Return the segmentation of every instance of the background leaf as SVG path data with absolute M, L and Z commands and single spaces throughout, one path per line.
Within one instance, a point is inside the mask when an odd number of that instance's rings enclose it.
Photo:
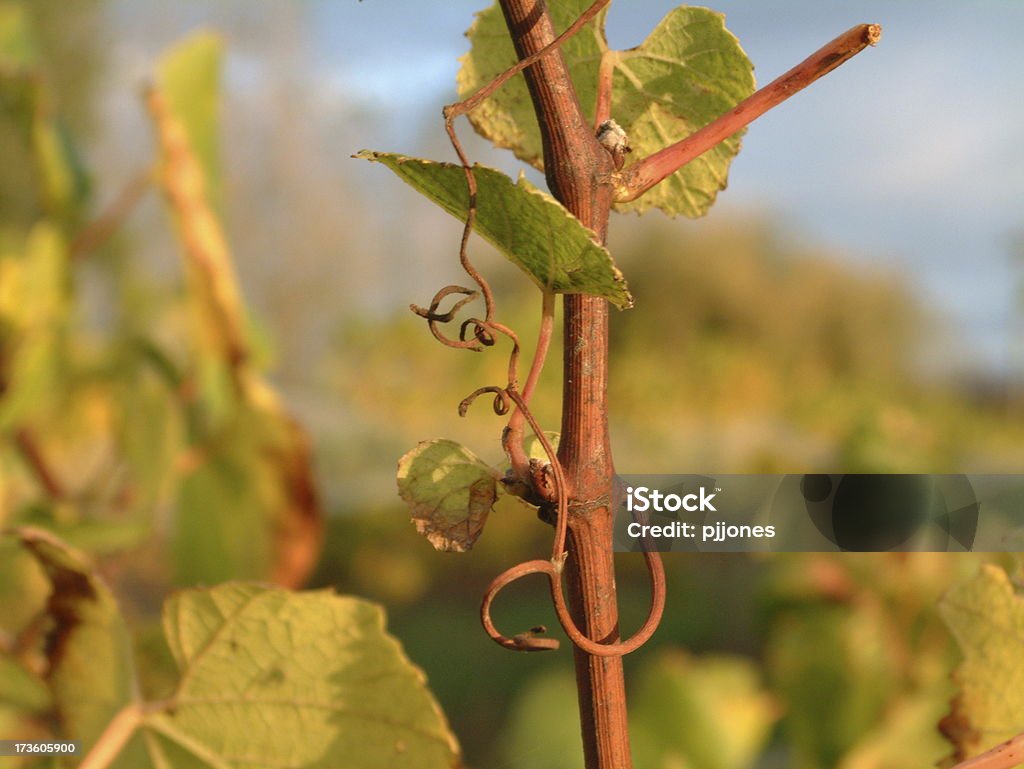
M 56 97 L 40 65 L 39 47 L 35 30 L 26 7 L 18 3 L 0 2 L 0 114 L 7 113 L 17 127 L 26 148 L 30 151 L 35 169 L 38 199 L 45 211 L 68 224 L 76 222 L 88 197 L 89 181 L 75 145 L 64 123 L 57 113 Z
M 496 472 L 466 448 L 450 440 L 435 439 L 423 442 L 403 456 L 398 463 L 397 481 L 400 496 L 409 504 L 416 529 L 438 550 L 464 552 L 470 549 L 480 535 L 497 496 Z
M 15 534 L 44 569 L 53 587 L 46 609 L 53 623 L 45 646 L 49 667 L 46 679 L 51 691 L 59 723 L 61 739 L 81 740 L 86 749 L 94 744 L 112 718 L 135 699 L 135 681 L 130 638 L 122 616 L 111 593 L 82 554 L 68 547 L 51 534 L 40 529 L 27 527 L 16 530 Z M 122 769 L 147 766 L 141 756 L 141 742 L 133 739 L 113 765 Z
M 25 8 L 17 3 L 3 2 L 0 6 L 0 75 L 7 75 L 35 68 L 38 63 L 39 56 L 38 47 Z
M 952 702 L 952 712 L 943 720 L 942 730 L 955 747 L 955 759 L 960 761 L 978 754 L 1024 731 L 1024 600 L 1004 570 L 988 563 L 972 578 L 954 585 L 941 600 L 939 610 L 963 652 L 964 659 L 953 675 L 960 691 Z
M 49 690 L 43 682 L 31 673 L 20 663 L 9 657 L 0 656 L 0 702 L 22 710 L 45 713 L 50 707 L 52 702 Z
M 822 607 L 815 611 L 795 614 L 779 622 L 769 650 L 768 667 L 785 711 L 783 726 L 793 750 L 793 766 L 810 769 L 825 769 L 836 766 L 842 758 L 882 718 L 896 673 L 885 631 L 874 612 L 860 607 L 855 613 L 839 607 Z
M 515 184 L 504 173 L 476 164 L 474 170 L 478 189 L 476 231 L 531 277 L 541 288 L 559 293 L 580 293 L 604 297 L 622 310 L 633 305 L 624 279 L 607 250 L 594 241 L 594 235 L 552 197 L 536 188 L 523 177 Z M 469 208 L 464 171 L 461 166 L 363 150 L 356 157 L 382 163 L 413 187 L 458 219 L 465 220 Z
M 778 706 L 766 691 L 754 664 L 744 658 L 721 655 L 695 658 L 681 651 L 665 651 L 649 660 L 640 675 L 631 711 L 638 766 L 685 766 L 691 769 L 746 769 L 753 766 L 766 744 L 778 714 Z
M 385 632 L 383 611 L 371 603 L 326 592 L 296 593 L 247 584 L 229 584 L 206 590 L 189 590 L 173 596 L 164 606 L 164 624 L 168 643 L 181 672 L 181 681 L 173 697 L 173 706 L 147 720 L 147 729 L 163 737 L 153 753 L 168 755 L 168 742 L 193 755 L 189 763 L 172 760 L 172 766 L 289 766 L 298 769 L 325 769 L 338 766 L 430 769 L 458 766 L 458 747 L 437 705 L 424 684 L 423 674 L 407 660 L 398 643 Z M 207 754 L 211 759 L 197 762 L 194 756 Z
M 218 581 L 232 577 L 254 578 L 267 577 L 287 586 L 302 585 L 314 566 L 322 538 L 322 520 L 306 434 L 285 410 L 257 367 L 249 337 L 249 325 L 226 236 L 214 204 L 218 182 L 219 83 L 222 43 L 216 35 L 201 32 L 176 46 L 161 59 L 157 81 L 146 98 L 157 133 L 162 159 L 161 184 L 178 227 L 194 324 L 194 376 L 200 396 L 193 409 L 200 413 L 191 453 L 196 465 L 180 486 L 174 536 L 178 584 Z
M 754 764 L 771 734 L 771 728 L 777 716 L 777 705 L 765 690 L 753 662 L 728 655 L 693 657 L 679 649 L 666 649 L 640 660 L 633 673 L 636 688 L 630 695 L 630 730 L 636 766 L 662 769 L 744 769 Z M 540 674 L 527 685 L 512 708 L 498 763 L 523 769 L 582 769 L 584 763 L 578 731 L 578 704 L 572 672 L 560 669 Z
M 55 227 L 42 222 L 30 231 L 22 253 L 0 251 L 0 429 L 11 429 L 38 415 L 45 405 L 52 402 L 64 379 L 66 364 L 63 340 L 70 309 L 67 251 L 62 237 Z
M 232 421 L 216 434 L 208 449 L 201 446 L 194 448 L 195 467 L 184 476 L 178 489 L 177 514 L 174 524 L 174 546 L 177 584 L 210 583 L 239 578 L 272 579 L 275 583 L 293 587 L 300 585 L 312 569 L 318 550 L 321 526 L 318 497 L 311 474 L 309 450 L 304 433 L 286 414 L 275 408 L 246 404 L 238 406 Z
M 613 71 L 611 116 L 623 127 L 630 139 L 634 159 L 640 159 L 691 134 L 736 105 L 754 91 L 753 67 L 734 36 L 725 28 L 723 15 L 704 8 L 682 6 L 670 11 L 640 46 L 624 51 L 609 50 L 604 33 L 605 12 L 562 47 L 585 117 L 594 118 L 598 73 L 602 58 Z M 681 169 L 638 200 L 616 206 L 617 210 L 641 212 L 654 206 L 671 215 L 702 216 L 713 203 L 718 191 L 726 187 L 728 166 L 740 148 L 741 132 L 725 141 Z M 524 77 L 519 74 L 468 116 L 476 131 L 499 146 L 512 149 L 519 158 L 539 168 L 543 166 L 540 136 Z M 472 48 L 463 58 L 457 82 L 460 99 L 469 96 L 517 61 L 498 3 L 480 13 L 467 34 Z M 555 30 L 562 31 L 591 4 L 586 0 L 568 0 L 549 6 Z
M 520 769 L 585 769 L 579 732 L 578 700 L 574 675 L 568 670 L 550 670 L 532 679 L 520 694 L 510 713 L 510 720 L 502 739 L 499 766 L 516 767 Z

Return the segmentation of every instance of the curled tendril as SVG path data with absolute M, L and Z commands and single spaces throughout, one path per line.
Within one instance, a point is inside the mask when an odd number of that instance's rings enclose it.
M 474 341 L 467 341 L 461 332 L 459 339 L 453 339 L 445 335 L 438 324 L 446 324 L 454 320 L 458 312 L 466 305 L 480 296 L 479 291 L 456 285 L 448 285 L 438 291 L 434 296 L 428 308 L 423 308 L 416 305 L 410 305 L 410 309 L 417 315 L 427 320 L 429 329 L 434 337 L 444 345 L 455 348 L 480 351 L 485 343 L 474 334 Z M 443 300 L 453 294 L 464 296 L 454 304 L 447 312 L 439 312 L 440 305 Z
M 511 402 L 505 389 L 495 386 L 485 386 L 478 389 L 462 400 L 459 405 L 458 410 L 460 417 L 464 417 L 472 404 L 479 396 L 485 393 L 493 393 L 495 397 L 493 403 L 493 410 L 496 415 L 503 416 L 509 412 Z
M 540 639 L 521 634 L 509 639 L 497 630 L 490 615 L 490 609 L 495 597 L 505 586 L 529 574 L 542 573 L 547 575 L 553 603 L 559 622 L 573 644 L 589 654 L 602 657 L 621 656 L 630 653 L 646 643 L 659 625 L 664 610 L 666 594 L 664 568 L 659 553 L 645 550 L 645 560 L 651 584 L 652 603 L 647 619 L 638 631 L 626 641 L 606 643 L 590 639 L 578 628 L 565 603 L 562 582 L 563 567 L 567 554 L 565 547 L 568 524 L 568 490 L 563 468 L 552 445 L 519 393 L 510 388 L 506 393 L 523 415 L 548 456 L 555 486 L 556 502 L 555 534 L 551 559 L 547 561 L 537 560 L 522 563 L 503 572 L 487 587 L 481 606 L 481 621 L 490 638 L 506 648 L 529 651 L 537 651 L 558 648 L 550 645 L 551 639 Z
M 471 318 L 464 321 L 460 326 L 459 337 L 460 341 L 466 341 L 467 334 L 472 328 L 472 338 L 482 346 L 493 346 L 495 343 L 495 335 L 488 329 L 488 324 L 481 320 L 476 318 Z
M 588 638 L 577 626 L 570 613 L 564 599 L 562 581 L 566 552 L 556 559 L 527 561 L 511 567 L 494 579 L 485 592 L 480 609 L 481 621 L 485 631 L 495 642 L 506 648 L 521 651 L 541 651 L 558 649 L 558 643 L 556 639 L 537 638 L 530 634 L 519 634 L 511 638 L 503 635 L 495 626 L 490 615 L 491 606 L 498 593 L 508 585 L 530 574 L 541 573 L 547 576 L 553 603 L 559 622 L 573 644 L 588 654 L 601 657 L 623 656 L 639 648 L 648 641 L 658 627 L 664 610 L 666 589 L 663 564 L 658 553 L 647 551 L 645 557 L 651 582 L 652 604 L 647 619 L 638 631 L 627 640 L 605 643 Z
M 459 249 L 461 266 L 478 287 L 479 291 L 451 284 L 437 292 L 428 309 L 412 306 L 414 312 L 427 320 L 432 334 L 446 346 L 477 351 L 495 344 L 498 335 L 512 340 L 506 387 L 486 386 L 476 390 L 459 403 L 459 415 L 464 416 L 478 397 L 486 393 L 494 394 L 492 409 L 497 415 L 505 415 L 515 407 L 502 441 L 518 480 L 532 487 L 538 485 L 530 473 L 534 469 L 524 452 L 522 422 L 526 421 L 543 448 L 549 462 L 539 475 L 547 478 L 549 468 L 553 489 L 534 489 L 544 499 L 553 499 L 556 513 L 551 559 L 526 561 L 504 571 L 493 580 L 484 595 L 481 606 L 481 621 L 489 636 L 505 648 L 522 651 L 538 651 L 558 649 L 557 639 L 539 637 L 545 630 L 539 627 L 512 637 L 504 636 L 494 625 L 490 612 L 495 597 L 506 585 L 531 574 L 539 573 L 547 576 L 554 607 L 560 623 L 573 644 L 589 654 L 604 657 L 624 655 L 643 645 L 658 627 L 665 605 L 665 579 L 663 566 L 658 552 L 644 552 L 651 583 L 652 603 L 648 618 L 640 629 L 626 641 L 604 642 L 588 638 L 576 625 L 567 607 L 563 592 L 562 576 L 567 555 L 566 544 L 569 511 L 568 500 L 570 491 L 563 468 L 552 445 L 529 409 L 527 404 L 546 355 L 551 330 L 543 331 L 524 394 L 518 390 L 519 339 L 512 330 L 494 320 L 494 299 L 490 286 L 468 258 L 467 245 L 475 224 L 477 212 L 477 186 L 474 172 L 454 129 L 454 119 L 471 111 L 515 74 L 555 48 L 578 31 L 607 5 L 610 0 L 596 0 L 562 34 L 538 52 L 521 60 L 468 99 L 444 107 L 445 130 L 465 172 L 468 206 Z M 460 309 L 482 296 L 485 311 L 484 318 L 469 318 L 461 323 L 457 340 L 446 336 L 439 326 L 453 321 Z M 553 295 L 545 293 L 543 315 L 548 325 L 553 314 Z M 439 312 L 440 303 L 451 294 L 463 295 L 447 312 Z

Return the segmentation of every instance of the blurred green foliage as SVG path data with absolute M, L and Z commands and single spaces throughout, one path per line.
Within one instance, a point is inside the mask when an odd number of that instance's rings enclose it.
M 129 230 L 87 260 L 69 258 L 69 243 L 96 211 L 83 183 L 46 182 L 82 178 L 66 136 L 89 137 L 102 35 L 82 36 L 78 28 L 95 28 L 98 2 L 0 4 L 0 161 L 0 377 L 0 525 L 42 525 L 97 555 L 129 619 L 145 695 L 162 694 L 176 674 L 156 621 L 161 601 L 174 580 L 169 532 L 177 507 L 225 513 L 270 475 L 256 439 L 243 452 L 242 466 L 181 477 L 220 402 L 215 379 L 195 409 L 186 408 L 197 360 L 189 296 L 140 253 L 155 243 L 174 243 L 168 229 Z M 1019 465 L 1024 429 L 1007 418 L 1006 404 L 978 397 L 921 365 L 938 327 L 894 274 L 853 268 L 829 248 L 806 246 L 777 222 L 737 215 L 696 222 L 614 220 L 610 247 L 638 302 L 634 310 L 613 315 L 611 421 L 619 471 L 755 472 L 1004 470 Z M 647 767 L 721 769 L 780 766 L 861 769 L 930 764 L 950 751 L 935 728 L 954 691 L 948 677 L 958 655 L 934 608 L 947 586 L 977 570 L 976 555 L 670 556 L 668 614 L 651 647 L 628 659 L 637 756 Z M 442 436 L 461 441 L 491 465 L 501 464 L 500 421 L 481 403 L 458 421 L 457 402 L 477 386 L 503 381 L 505 352 L 461 353 L 435 346 L 420 320 L 402 312 L 338 309 L 324 305 L 332 338 L 313 367 L 281 372 L 299 394 L 293 401 L 313 432 L 318 482 L 330 513 L 324 550 L 312 582 L 385 602 L 393 631 L 425 671 L 473 766 L 579 767 L 580 763 L 568 654 L 514 656 L 487 640 L 475 616 L 482 589 L 500 569 L 547 551 L 551 531 L 513 500 L 500 501 L 472 555 L 438 555 L 416 535 L 394 486 L 395 461 L 416 441 Z M 50 588 L 37 563 L 6 539 L 0 544 L 0 734 L 48 736 L 49 702 L 38 684 L 41 611 Z M 528 340 L 536 334 L 540 300 L 530 281 L 476 243 L 472 250 L 497 289 L 499 318 Z M 498 625 L 515 632 L 541 623 L 556 627 L 540 581 L 512 588 L 494 608 Z M 641 563 L 626 555 L 619 558 L 623 627 L 641 623 L 648 598 Z M 220 578 L 242 568 L 222 551 L 201 561 L 181 546 L 177 581 Z M 559 367 L 555 355 L 541 381 L 535 411 L 544 426 L 558 427 Z M 113 295 L 113 321 L 99 334 L 85 320 L 98 302 L 82 289 L 89 274 Z M 27 426 L 63 491 L 44 489 L 18 432 Z M 47 74 L 30 87 L 46 89 L 45 110 L 26 110 L 21 72 L 35 61 Z M 234 455 L 246 418 L 200 448 Z M 455 262 L 459 226 L 431 233 L 449 244 Z M 339 258 L 352 265 L 363 255 L 347 242 Z M 18 35 L 26 19 L 38 30 L 38 44 Z M 241 191 L 224 178 L 225 207 Z M 242 252 L 237 264 L 243 283 L 251 267 Z M 422 303 L 439 283 L 405 299 Z

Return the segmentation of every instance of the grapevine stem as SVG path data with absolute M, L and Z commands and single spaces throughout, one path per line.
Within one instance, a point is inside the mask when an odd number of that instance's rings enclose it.
M 1024 731 L 1009 740 L 980 755 L 957 764 L 953 769 L 1010 769 L 1024 764 Z

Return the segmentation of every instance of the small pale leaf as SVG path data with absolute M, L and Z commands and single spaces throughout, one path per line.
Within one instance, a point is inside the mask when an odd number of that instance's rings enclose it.
M 524 448 L 529 459 L 535 459 L 545 462 L 549 462 L 550 460 L 541 442 L 536 435 L 529 433 L 524 440 Z M 557 452 L 559 445 L 560 437 L 560 433 L 553 431 L 544 431 L 545 436 L 553 449 Z
M 939 603 L 940 613 L 959 644 L 965 658 L 953 675 L 959 691 L 952 704 L 952 712 L 942 720 L 941 729 L 954 745 L 956 761 L 966 760 L 1024 731 L 1024 598 L 1001 568 L 990 564 L 983 566 L 976 576 L 953 586 Z
M 409 504 L 416 529 L 438 550 L 464 552 L 470 549 L 480 535 L 497 495 L 497 487 L 494 471 L 485 463 L 460 444 L 443 438 L 423 442 L 400 459 L 398 466 L 397 481 L 400 496 Z
M 541 288 L 558 293 L 585 294 L 603 297 L 623 310 L 633 305 L 624 278 L 607 250 L 596 242 L 594 234 L 552 197 L 522 178 L 516 183 L 500 171 L 476 164 L 474 172 L 478 188 L 475 230 L 530 276 Z M 465 221 L 468 209 L 468 197 L 464 171 L 462 166 L 364 150 L 355 157 L 383 163 L 405 181 L 458 219 Z

